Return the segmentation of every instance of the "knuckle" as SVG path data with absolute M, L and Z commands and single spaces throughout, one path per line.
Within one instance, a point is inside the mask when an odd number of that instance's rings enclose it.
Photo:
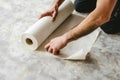
M 49 42 L 54 42 L 54 39 L 53 39 Z

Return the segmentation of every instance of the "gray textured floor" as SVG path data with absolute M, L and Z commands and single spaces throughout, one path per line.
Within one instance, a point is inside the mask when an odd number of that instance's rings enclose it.
M 25 48 L 20 39 L 21 34 L 31 25 L 37 21 L 37 16 L 42 12 L 46 10 L 50 5 L 52 3 L 51 0 L 0 0 L 0 80 L 120 80 L 120 35 L 108 35 L 102 32 L 99 37 L 97 41 L 94 45 L 86 61 L 69 61 L 57 59 L 52 57 L 47 54 L 41 53 L 38 52 L 40 51 L 33 52 L 26 48 Z M 46 4 L 47 6 L 44 5 Z

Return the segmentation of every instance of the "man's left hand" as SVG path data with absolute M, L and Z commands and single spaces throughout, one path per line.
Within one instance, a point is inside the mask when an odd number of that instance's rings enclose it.
M 64 36 L 60 36 L 58 37 L 57 37 L 53 39 L 46 45 L 45 44 L 45 49 L 49 52 L 55 55 L 59 54 L 60 49 L 64 48 L 67 44 L 68 43 L 65 37 Z

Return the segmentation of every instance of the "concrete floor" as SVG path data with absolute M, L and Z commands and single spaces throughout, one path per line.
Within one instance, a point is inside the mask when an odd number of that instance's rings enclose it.
M 55 58 L 54 58 L 47 54 L 43 53 L 39 51 L 34 51 L 36 52 L 31 51 L 25 47 L 24 46 L 21 41 L 20 37 L 23 32 L 31 25 L 35 23 L 37 20 L 38 15 L 46 10 L 51 5 L 53 0 L 25 0 L 0 0 L 0 80 L 120 80 L 120 36 L 119 34 L 113 35 L 109 35 L 102 32 L 91 50 L 89 55 L 85 61 L 72 61 L 62 60 Z

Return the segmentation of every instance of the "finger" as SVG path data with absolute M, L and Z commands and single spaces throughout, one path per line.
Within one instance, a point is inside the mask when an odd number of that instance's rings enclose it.
M 51 47 L 49 46 L 45 48 L 46 50 L 47 52 L 48 50 L 48 49 Z
M 48 52 L 52 53 L 52 50 L 54 50 L 50 47 L 49 46 Z
M 46 44 L 44 48 L 48 51 L 48 50 L 50 46 L 49 42 L 47 45 Z
M 58 51 L 56 51 L 58 50 L 54 48 L 53 50 L 53 54 L 56 55 Z
M 39 15 L 38 19 L 40 19 L 44 16 L 43 15 L 44 14 Z
M 51 16 L 51 13 L 50 12 L 46 12 L 42 14 L 39 16 L 39 20 L 40 19 L 43 17 L 47 16 Z
M 52 15 L 52 21 L 56 21 L 55 20 L 57 12 L 55 10 Z
M 54 55 L 59 55 L 59 51 L 60 52 L 58 49 Z

